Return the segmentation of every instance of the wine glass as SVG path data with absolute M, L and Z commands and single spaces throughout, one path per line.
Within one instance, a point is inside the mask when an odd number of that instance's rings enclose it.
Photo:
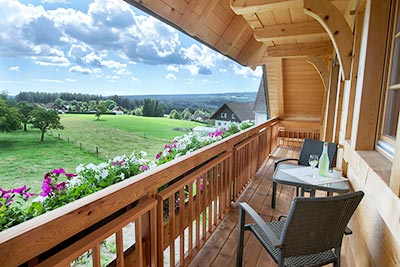
M 309 163 L 312 169 L 312 175 L 311 175 L 314 179 L 315 175 L 314 170 L 315 167 L 318 163 L 318 155 L 314 154 L 311 154 L 309 157 Z

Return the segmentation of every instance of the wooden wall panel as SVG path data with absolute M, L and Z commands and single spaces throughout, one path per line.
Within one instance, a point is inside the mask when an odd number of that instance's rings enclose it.
M 320 118 L 324 92 L 324 87 L 319 75 L 312 65 L 306 62 L 305 58 L 285 58 L 283 61 L 283 82 L 284 104 L 284 110 L 285 118 L 291 117 Z
M 278 58 L 270 58 L 266 57 L 262 60 L 266 67 L 267 77 L 269 102 L 271 117 L 278 117 L 279 115 L 278 98 L 278 79 L 279 75 L 278 73 L 277 64 L 280 59 Z
M 386 160 L 386 158 L 375 151 L 355 151 L 347 141 L 345 147 L 344 159 L 348 166 L 347 175 L 354 190 L 361 190 L 366 194 L 357 211 L 351 220 L 349 226 L 353 229 L 354 234 L 345 239 L 346 245 L 351 249 L 352 257 L 346 258 L 346 266 L 382 266 L 389 267 L 400 266 L 400 199 L 393 192 L 388 185 L 385 178 L 390 175 L 391 163 Z

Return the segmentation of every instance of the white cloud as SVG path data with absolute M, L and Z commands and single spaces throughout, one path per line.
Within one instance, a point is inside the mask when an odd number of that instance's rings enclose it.
M 136 77 L 132 76 L 131 79 L 134 81 L 138 81 L 140 80 Z
M 194 80 L 195 79 L 189 78 L 185 80 L 188 81 L 185 83 L 189 84 L 193 84 Z
M 64 83 L 64 81 L 52 79 L 37 79 L 38 82 L 43 83 Z
M 77 82 L 77 80 L 68 78 L 64 79 L 68 82 Z
M 236 75 L 240 75 L 246 78 L 260 78 L 262 75 L 263 74 L 262 67 L 257 67 L 255 71 L 247 67 L 238 67 L 238 65 L 233 65 L 233 70 Z
M 11 71 L 18 72 L 20 71 L 20 67 L 18 66 L 12 66 L 8 69 Z
M 172 73 L 168 73 L 166 76 L 166 79 L 171 80 L 176 80 L 176 76 L 173 74 Z
M 65 0 L 42 0 L 41 3 L 48 4 L 57 4 L 55 3 L 64 4 L 70 4 L 70 2 Z
M 228 70 L 224 68 L 220 68 L 219 71 L 219 72 L 224 73 L 228 72 L 226 71 Z
M 36 64 L 43 66 L 69 66 L 70 64 L 69 60 L 66 58 L 63 51 L 53 48 L 45 48 L 39 55 L 30 57 L 35 61 Z
M 169 71 L 179 72 L 179 67 L 178 66 L 168 65 L 166 69 Z
M 69 68 L 69 72 L 78 73 L 86 75 L 93 73 L 94 72 L 90 69 L 81 67 L 82 66 L 75 65 L 77 66 L 71 66 L 73 67 Z

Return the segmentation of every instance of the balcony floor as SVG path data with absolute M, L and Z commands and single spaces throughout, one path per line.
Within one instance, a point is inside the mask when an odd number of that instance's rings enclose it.
M 278 185 L 277 190 L 277 195 L 276 210 L 271 209 L 272 180 L 274 161 L 277 158 L 292 157 L 297 157 L 301 148 L 293 147 L 281 147 L 276 149 L 260 169 L 257 174 L 251 181 L 232 208 L 218 227 L 208 240 L 197 256 L 193 260 L 189 266 L 235 266 L 236 262 L 236 252 L 238 231 L 237 227 L 238 221 L 238 210 L 237 203 L 240 202 L 247 202 L 267 221 L 277 220 L 280 215 L 287 214 L 290 208 L 291 202 L 295 195 L 295 187 Z M 243 266 L 277 266 L 272 259 L 255 237 L 247 232 L 245 235 L 245 240 L 244 259 Z

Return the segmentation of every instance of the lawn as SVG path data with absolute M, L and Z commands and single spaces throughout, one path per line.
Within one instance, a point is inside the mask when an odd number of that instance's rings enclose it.
M 80 151 L 79 147 L 68 145 L 68 143 L 46 135 L 44 143 L 40 143 L 40 130 L 30 128 L 28 132 L 18 131 L 10 133 L 0 133 L 0 187 L 8 189 L 25 185 L 30 186 L 32 192 L 40 192 L 42 179 L 47 171 L 51 171 L 55 168 L 63 168 L 68 172 L 75 172 L 75 168 L 80 164 L 94 163 L 98 165 L 102 160 L 96 158 L 95 156 L 84 151 Z
M 192 128 L 201 124 L 192 122 L 162 118 L 139 117 L 124 115 L 102 115 L 98 122 L 94 115 L 78 115 L 66 114 L 61 116 L 61 122 L 65 129 L 60 131 L 51 131 L 47 134 L 43 143 L 40 142 L 40 130 L 28 128 L 28 132 L 19 131 L 8 133 L 0 133 L 0 187 L 7 189 L 14 187 L 26 185 L 31 187 L 32 192 L 39 192 L 44 174 L 56 168 L 63 168 L 68 172 L 75 172 L 75 168 L 80 164 L 92 163 L 97 164 L 116 156 L 129 155 L 134 151 L 147 151 L 149 159 L 154 159 L 155 154 L 162 150 L 166 142 L 170 141 L 176 136 L 185 134 L 187 132 L 176 131 L 171 128 Z M 99 158 L 94 154 L 98 146 Z M 61 140 L 57 139 L 60 133 Z
M 73 144 L 77 146 L 82 145 L 84 149 L 94 153 L 97 146 L 99 150 L 99 157 L 106 159 L 126 154 L 129 155 L 134 151 L 144 151 L 148 152 L 148 158 L 153 159 L 156 154 L 161 151 L 167 141 L 168 143 L 176 136 L 185 134 L 186 132 L 171 130 L 174 128 L 192 128 L 201 124 L 193 122 L 163 118 L 135 117 L 137 116 L 121 115 L 116 116 L 110 115 L 102 115 L 98 122 L 94 115 L 86 115 L 66 114 L 61 116 L 61 122 L 65 129 L 60 131 L 52 131 L 52 135 L 56 137 L 60 133 L 62 139 L 69 140 Z

